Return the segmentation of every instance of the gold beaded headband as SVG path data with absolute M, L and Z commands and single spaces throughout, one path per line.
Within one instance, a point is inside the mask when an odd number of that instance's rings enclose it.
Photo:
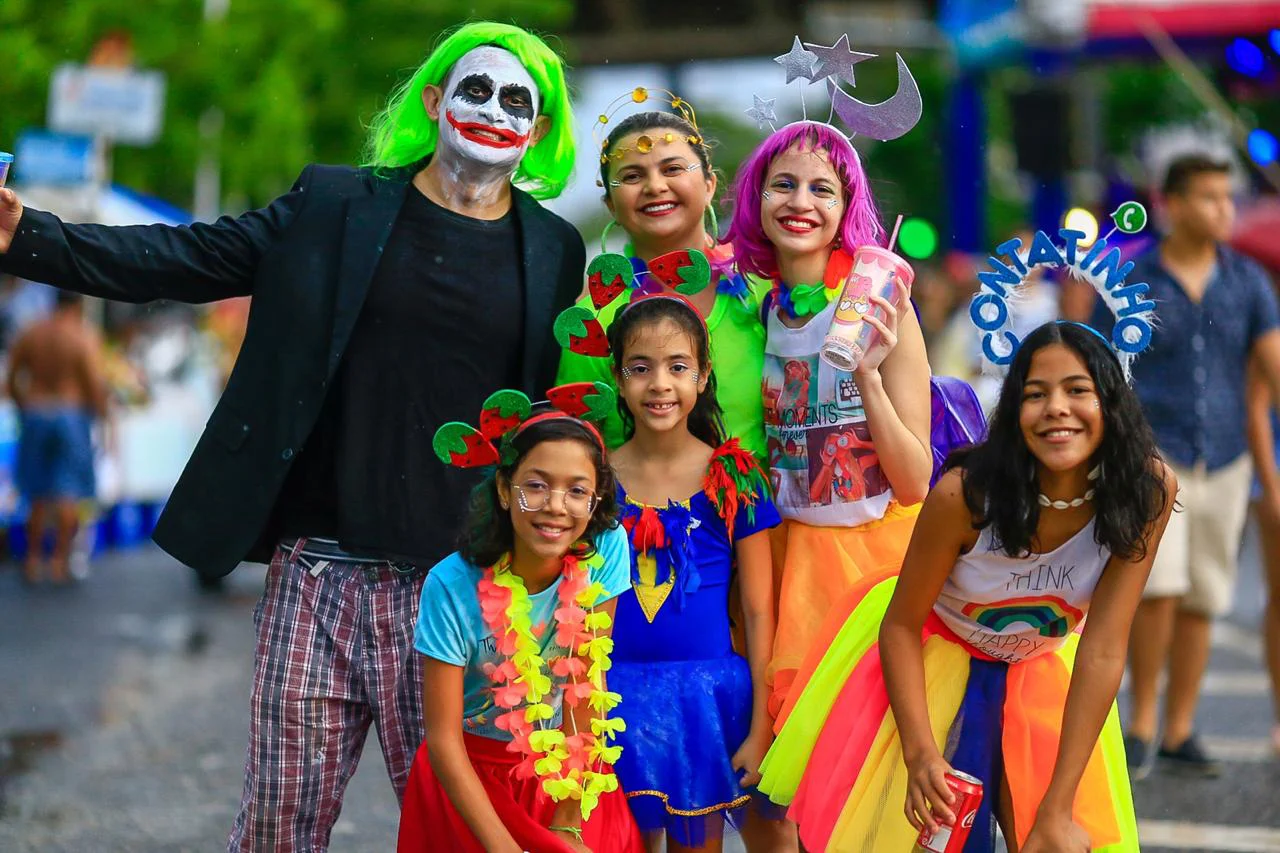
M 698 127 L 695 110 L 691 104 L 668 90 L 638 87 L 615 98 L 597 119 L 593 127 L 593 137 L 600 152 L 600 164 L 605 165 L 611 160 L 618 161 L 629 151 L 634 149 L 642 153 L 649 153 L 657 143 L 670 144 L 678 140 L 706 149 L 705 140 Z M 633 146 L 621 146 L 608 151 L 608 125 L 615 114 L 627 104 L 642 104 L 652 100 L 666 103 L 682 118 L 694 128 L 694 134 L 683 135 L 671 130 L 640 135 Z M 603 186 L 603 180 L 597 179 L 597 186 Z

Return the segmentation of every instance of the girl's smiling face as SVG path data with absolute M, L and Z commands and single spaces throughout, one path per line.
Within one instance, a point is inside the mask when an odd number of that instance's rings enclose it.
M 767 170 L 761 201 L 761 223 L 765 235 L 773 245 L 779 258 L 798 258 L 826 251 L 835 243 L 845 208 L 843 187 L 836 171 L 830 163 L 825 149 L 813 149 L 797 144 L 775 158 Z
M 1067 471 L 1077 466 L 1088 465 L 1103 440 L 1104 425 L 1097 388 L 1084 359 L 1074 350 L 1059 342 L 1042 347 L 1033 355 L 1023 390 L 1019 422 L 1028 449 L 1044 468 L 1056 472 Z
M 514 559 L 519 563 L 543 563 L 563 557 L 574 543 L 581 539 L 596 505 L 596 471 L 589 449 L 580 441 L 565 439 L 541 442 L 531 449 L 513 472 L 510 482 L 499 480 L 498 489 L 504 508 L 509 512 L 514 531 Z
M 638 326 L 626 341 L 621 366 L 621 375 L 617 377 L 620 393 L 635 420 L 637 429 L 665 432 L 685 423 L 706 386 L 710 372 L 709 366 L 700 366 L 695 345 L 689 334 L 668 318 Z

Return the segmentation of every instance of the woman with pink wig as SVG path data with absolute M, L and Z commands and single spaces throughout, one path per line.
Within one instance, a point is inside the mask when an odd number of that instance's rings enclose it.
M 830 606 L 861 578 L 898 570 L 934 469 L 930 441 L 930 371 L 921 330 L 903 283 L 893 300 L 870 297 L 875 310 L 863 316 L 880 334 L 853 372 L 838 370 L 818 357 L 858 246 L 883 245 L 885 235 L 860 158 L 847 137 L 830 124 L 806 121 L 789 124 L 769 136 L 740 167 L 735 188 L 735 211 L 729 235 L 740 271 L 773 281 L 764 316 L 767 336 L 763 389 L 770 472 L 783 522 L 773 541 L 778 627 L 769 676 L 774 717 L 784 710 L 796 674 L 817 640 Z

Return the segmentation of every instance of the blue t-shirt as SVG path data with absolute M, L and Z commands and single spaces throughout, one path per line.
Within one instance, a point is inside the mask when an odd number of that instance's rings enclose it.
M 1158 246 L 1134 260 L 1135 266 L 1126 281 L 1149 283 L 1148 298 L 1155 302 L 1157 322 L 1149 349 L 1137 357 L 1133 367 L 1134 388 L 1165 459 L 1188 468 L 1203 460 L 1210 472 L 1228 465 L 1246 452 L 1246 368 L 1258 338 L 1280 325 L 1280 305 L 1267 275 L 1257 263 L 1227 247 L 1219 247 L 1215 274 L 1197 304 L 1162 264 Z M 1099 299 L 1091 323 L 1109 338 L 1115 321 L 1106 305 Z
M 468 733 L 501 740 L 511 740 L 511 735 L 494 726 L 494 718 L 506 712 L 494 705 L 491 689 L 494 685 L 485 672 L 486 664 L 499 665 L 504 659 L 497 651 L 495 637 L 483 621 L 477 589 L 484 570 L 471 564 L 455 552 L 432 568 L 424 583 L 418 620 L 415 630 L 415 649 L 427 657 L 464 668 L 463 686 L 464 692 L 463 727 Z M 591 569 L 590 579 L 604 586 L 607 597 L 597 604 L 617 596 L 630 587 L 630 555 L 625 533 L 619 526 L 597 537 L 597 546 L 603 565 Z M 531 618 L 536 636 L 540 626 L 545 626 L 539 636 L 544 660 L 564 653 L 554 649 L 555 620 L 553 614 L 559 603 L 557 595 L 560 578 L 546 589 L 529 597 L 532 605 Z M 557 712 L 552 725 L 560 725 L 560 692 L 556 691 L 546 700 Z

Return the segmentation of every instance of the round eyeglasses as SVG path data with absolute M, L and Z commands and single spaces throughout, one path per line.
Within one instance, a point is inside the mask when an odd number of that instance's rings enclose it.
M 554 493 L 562 496 L 564 509 L 571 516 L 578 519 L 589 517 L 597 504 L 598 498 L 592 489 L 581 486 L 573 486 L 567 489 L 553 489 L 546 483 L 536 480 L 530 480 L 515 486 L 518 504 L 521 510 L 527 512 L 537 512 L 547 507 Z

